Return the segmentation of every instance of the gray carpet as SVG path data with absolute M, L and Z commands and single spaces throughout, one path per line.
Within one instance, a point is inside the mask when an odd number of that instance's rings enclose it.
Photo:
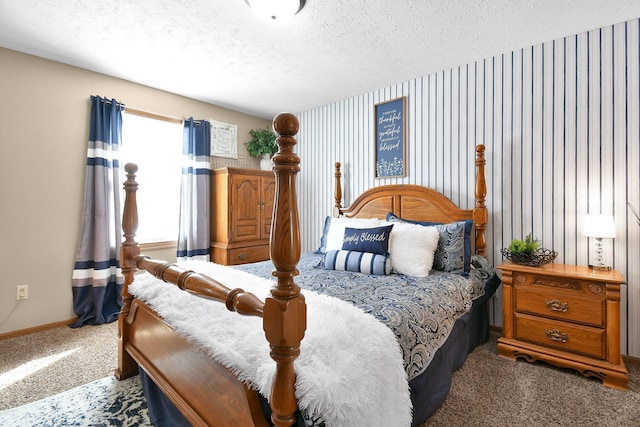
M 599 380 L 584 377 L 575 371 L 555 368 L 540 362 L 532 364 L 524 361 L 513 361 L 497 357 L 496 346 L 497 335 L 492 335 L 488 342 L 474 350 L 459 370 L 454 373 L 452 388 L 444 404 L 423 426 L 594 426 L 640 426 L 640 365 L 626 364 L 630 376 L 629 389 L 625 392 L 604 387 Z
M 74 329 L 63 326 L 23 336 L 0 340 L 0 410 L 17 406 L 38 400 L 105 377 L 112 375 L 117 365 L 117 322 L 105 325 L 90 326 Z
M 452 388 L 444 404 L 422 427 L 435 426 L 640 426 L 640 365 L 628 364 L 630 379 L 629 390 L 625 392 L 606 388 L 597 380 L 586 378 L 570 370 L 557 369 L 541 363 L 514 362 L 496 356 L 496 336 L 492 335 L 489 341 L 475 350 L 469 357 L 461 369 L 454 374 Z M 115 324 L 90 326 L 74 330 L 65 327 L 0 341 L 0 410 L 17 406 L 59 393 L 79 385 L 111 376 L 116 364 L 117 330 Z M 18 370 L 21 365 L 36 358 L 43 366 L 46 357 L 65 354 L 62 358 L 21 379 Z M 139 393 L 138 385 L 133 383 L 128 386 L 131 394 Z M 130 412 L 127 416 L 131 421 L 142 414 Z

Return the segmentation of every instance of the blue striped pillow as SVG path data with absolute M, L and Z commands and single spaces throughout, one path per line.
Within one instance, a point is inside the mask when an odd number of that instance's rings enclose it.
M 392 266 L 388 256 L 386 255 L 363 252 L 340 250 L 328 250 L 324 257 L 324 266 L 326 269 L 339 270 L 344 270 L 356 272 L 360 272 L 366 274 L 387 275 L 391 273 Z

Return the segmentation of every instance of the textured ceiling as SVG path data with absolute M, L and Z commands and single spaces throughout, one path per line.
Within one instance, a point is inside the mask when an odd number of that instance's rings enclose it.
M 275 25 L 258 20 L 243 0 L 117 0 L 107 1 L 67 0 L 0 0 L 0 46 L 110 75 L 265 118 L 282 111 L 299 112 L 501 53 L 631 19 L 640 17 L 640 0 L 307 0 L 306 5 L 287 25 Z

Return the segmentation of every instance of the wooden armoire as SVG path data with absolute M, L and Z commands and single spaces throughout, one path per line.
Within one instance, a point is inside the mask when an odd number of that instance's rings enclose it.
M 273 171 L 225 167 L 214 170 L 212 174 L 211 191 L 211 258 L 213 262 L 226 265 L 235 265 L 266 260 L 270 259 L 269 248 L 269 239 L 275 191 L 275 176 Z

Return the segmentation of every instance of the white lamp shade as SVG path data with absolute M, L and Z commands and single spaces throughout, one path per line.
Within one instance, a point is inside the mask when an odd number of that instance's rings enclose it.
M 256 15 L 261 19 L 268 22 L 281 22 L 289 20 L 291 18 L 299 11 L 301 4 L 300 0 L 246 0 Z
M 593 214 L 588 214 L 585 218 L 583 233 L 585 237 L 604 238 L 616 238 L 616 232 L 613 215 Z

